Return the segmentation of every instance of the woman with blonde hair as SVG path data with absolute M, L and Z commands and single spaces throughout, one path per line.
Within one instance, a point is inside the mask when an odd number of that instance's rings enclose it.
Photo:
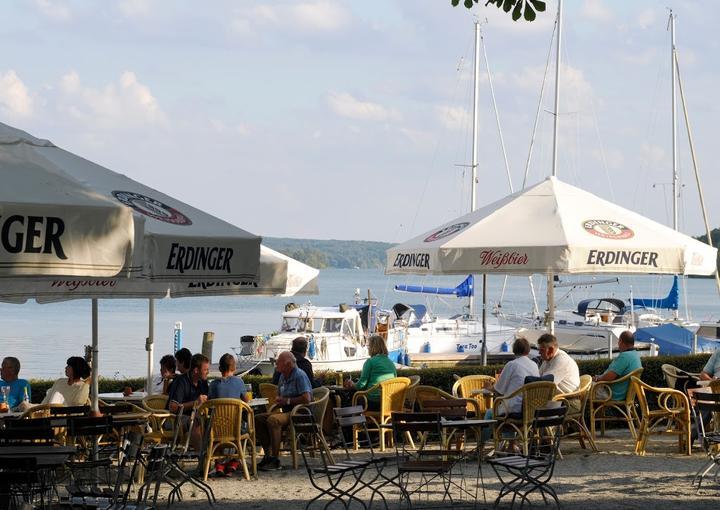
M 355 384 L 350 380 L 345 381 L 345 387 L 363 390 L 373 386 L 385 380 L 393 378 L 397 376 L 395 365 L 388 357 L 388 352 L 385 340 L 382 336 L 374 335 L 368 339 L 368 351 L 370 358 L 364 363 L 360 378 Z M 374 410 L 376 411 L 380 409 L 380 391 L 376 390 L 368 394 L 368 410 Z

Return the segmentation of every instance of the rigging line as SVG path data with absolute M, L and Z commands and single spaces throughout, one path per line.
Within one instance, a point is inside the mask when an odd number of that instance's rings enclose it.
M 530 143 L 525 169 L 522 185 L 522 189 L 526 188 L 529 170 L 533 152 L 533 148 L 541 111 L 548 71 L 550 64 L 550 60 L 552 52 L 554 39 L 557 28 L 557 18 L 556 18 L 551 35 L 548 53 L 546 60 L 546 64 L 541 87 L 540 95 L 536 112 Z
M 428 190 L 430 174 L 437 162 L 438 154 L 440 145 L 440 141 L 436 140 L 430 162 L 427 168 L 423 187 L 419 196 L 418 205 L 416 208 L 412 221 L 410 225 L 410 230 L 412 231 L 417 223 L 417 219 L 422 208 L 424 201 L 424 197 Z M 452 98 L 457 97 L 459 86 L 461 82 L 459 69 L 460 69 L 459 65 L 456 69 L 456 78 L 453 91 Z M 450 118 L 451 113 L 449 109 L 444 116 L 446 120 Z
M 679 57 L 676 50 L 675 55 L 674 64 L 676 68 L 679 87 L 685 122 L 692 159 L 701 208 L 702 213 L 706 229 L 708 245 L 713 246 L 712 235 L 705 205 L 704 195 L 701 184 L 699 169 L 693 142 L 692 133 L 687 106 L 679 66 Z M 716 268 L 714 275 L 719 294 L 720 292 L 720 276 Z
M 480 41 L 482 46 L 484 58 L 488 75 L 489 88 L 491 94 L 499 137 L 509 186 L 510 190 L 510 194 L 514 192 L 510 169 L 501 125 L 499 112 L 497 106 L 496 98 L 494 90 L 491 72 L 482 30 L 480 30 Z

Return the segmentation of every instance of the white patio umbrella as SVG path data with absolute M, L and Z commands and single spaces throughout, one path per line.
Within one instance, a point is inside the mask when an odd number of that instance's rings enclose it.
M 111 198 L 88 187 L 36 153 L 40 149 L 47 149 L 51 144 L 20 131 L 0 125 L 0 231 L 0 278 L 67 275 L 75 276 L 111 277 L 117 275 L 129 262 L 134 250 L 141 249 L 141 243 L 135 244 L 136 239 L 142 239 L 143 219 L 134 223 L 131 210 Z
M 709 275 L 715 272 L 717 250 L 686 235 L 550 176 L 540 183 L 458 218 L 387 250 L 386 274 L 452 274 L 485 273 L 524 275 L 565 273 L 586 274 L 604 273 Z
M 548 322 L 553 325 L 554 305 L 552 275 L 560 273 L 589 274 L 663 274 L 708 275 L 715 273 L 717 249 L 640 215 L 551 177 L 540 183 L 451 221 L 387 250 L 386 274 L 504 274 L 519 275 L 546 274 L 548 278 Z
M 5 252 L 0 252 L 0 264 L 7 263 L 9 269 L 0 273 L 0 295 L 15 295 L 11 300 L 22 301 L 17 284 L 31 288 L 42 283 L 29 280 L 15 281 L 5 276 L 41 276 L 63 275 L 77 277 L 92 275 L 107 277 L 118 275 L 131 278 L 131 282 L 111 278 L 104 286 L 104 290 L 112 289 L 115 296 L 140 297 L 171 294 L 186 295 L 218 294 L 221 287 L 231 295 L 255 287 L 258 283 L 261 238 L 124 176 L 59 148 L 50 142 L 0 123 L 0 171 L 8 184 L 0 196 L 14 207 L 45 192 L 66 199 L 45 202 L 45 209 L 17 208 L 0 211 L 11 216 L 0 216 L 0 244 Z M 97 296 L 92 296 L 93 406 L 97 411 L 98 345 Z M 71 266 L 53 261 L 59 269 L 28 271 L 32 264 L 47 268 L 52 266 L 47 259 L 60 253 L 71 240 L 77 246 Z M 68 211 L 73 229 L 61 228 L 61 213 Z M 29 256 L 27 261 L 19 260 L 15 253 L 21 245 Z M 94 260 L 105 269 L 96 273 L 91 271 Z M 115 229 L 125 231 L 125 240 L 113 234 Z M 101 204 L 106 208 L 89 209 L 85 206 Z M 37 294 L 28 296 L 44 299 L 36 286 Z M 95 282 L 95 289 L 103 287 L 103 283 Z M 24 215 L 24 223 L 14 217 Z

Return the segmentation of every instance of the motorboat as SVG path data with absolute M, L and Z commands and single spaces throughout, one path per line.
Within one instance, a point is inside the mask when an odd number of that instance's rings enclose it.
M 312 362 L 314 371 L 332 370 L 337 371 L 359 371 L 369 356 L 367 348 L 367 338 L 372 334 L 378 333 L 386 339 L 390 360 L 403 365 L 406 361 L 406 331 L 404 327 L 387 323 L 388 313 L 378 309 L 374 304 L 358 303 L 349 305 L 345 304 L 330 307 L 316 306 L 309 303 L 299 306 L 289 302 L 282 314 L 280 331 L 276 334 L 251 337 L 243 337 L 245 342 L 236 353 L 238 357 L 238 370 L 242 371 L 241 366 L 257 368 L 262 374 L 273 374 L 275 361 L 280 353 L 291 349 L 292 341 L 299 336 L 305 336 L 308 340 L 307 358 Z

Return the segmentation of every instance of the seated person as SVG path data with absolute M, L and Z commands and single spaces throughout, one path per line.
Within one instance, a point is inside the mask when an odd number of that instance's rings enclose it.
M 570 393 L 575 391 L 579 388 L 580 382 L 579 369 L 577 363 L 565 352 L 559 349 L 557 339 L 553 334 L 545 333 L 538 338 L 538 348 L 542 361 L 539 370 L 541 376 L 553 375 L 555 384 L 560 393 Z
M 222 378 L 213 380 L 210 384 L 208 399 L 228 398 L 237 399 L 247 402 L 248 398 L 247 388 L 242 379 L 242 378 L 234 376 L 236 368 L 236 360 L 234 356 L 226 352 L 219 360 L 219 368 Z M 239 463 L 236 459 L 231 459 L 226 461 L 217 460 L 215 464 L 215 476 L 220 477 L 232 474 L 239 467 Z M 242 427 L 247 431 L 247 424 L 243 422 Z
M 708 381 L 713 380 L 720 378 L 720 349 L 716 349 L 711 356 L 708 361 L 703 368 L 700 374 L 700 380 Z
M 312 364 L 306 357 L 308 348 L 308 342 L 306 338 L 302 336 L 295 338 L 292 343 L 291 352 L 296 358 L 297 367 L 306 373 L 313 387 L 314 388 L 320 386 L 315 380 Z M 278 385 L 281 373 L 276 369 L 273 375 L 272 384 Z
M 174 356 L 176 361 L 176 365 L 177 375 L 184 375 L 189 371 L 192 357 L 192 354 L 190 350 L 186 348 L 181 348 L 176 352 Z M 171 391 L 172 383 L 178 378 L 173 376 L 173 381 L 170 382 L 168 386 L 167 393 L 169 395 Z
M 242 378 L 234 376 L 236 369 L 236 360 L 234 356 L 226 352 L 219 360 L 219 368 L 222 377 L 210 382 L 208 399 L 227 398 L 239 399 L 248 402 L 248 390 Z
M 67 359 L 67 365 L 65 369 L 65 373 L 66 377 L 56 380 L 52 387 L 48 390 L 42 404 L 58 403 L 67 406 L 82 406 L 88 404 L 89 392 L 89 384 L 85 381 L 90 375 L 91 371 L 89 365 L 85 359 L 81 357 L 74 356 Z
M 355 384 L 349 379 L 345 381 L 345 387 L 349 389 L 354 388 L 358 390 L 363 390 L 371 387 L 385 380 L 397 377 L 397 373 L 395 365 L 389 358 L 386 343 L 382 336 L 376 335 L 372 335 L 368 341 L 368 353 L 371 357 L 364 363 L 359 380 Z M 367 409 L 371 411 L 379 411 L 381 394 L 379 389 L 370 392 L 367 396 Z
M 263 448 L 265 456 L 258 466 L 260 470 L 266 471 L 282 469 L 278 456 L 282 435 L 282 430 L 288 427 L 290 423 L 290 412 L 295 405 L 302 404 L 309 404 L 312 400 L 312 389 L 310 381 L 306 373 L 297 367 L 295 355 L 288 351 L 284 351 L 277 357 L 276 366 L 281 374 L 278 387 L 278 396 L 275 403 L 281 406 L 282 412 L 263 413 L 255 416 L 256 438 Z
M 603 374 L 593 377 L 594 382 L 612 381 L 625 376 L 631 372 L 642 367 L 641 360 L 639 354 L 634 347 L 634 336 L 632 332 L 628 331 L 624 331 L 619 338 L 618 349 L 620 353 L 611 363 Z M 628 381 L 610 386 L 612 389 L 611 399 L 621 401 L 625 400 L 630 381 Z M 601 387 L 596 394 L 597 397 L 604 399 L 608 397 L 607 387 Z
M 175 377 L 176 371 L 176 359 L 173 355 L 167 354 L 160 359 L 160 373 L 154 379 L 151 394 L 163 394 L 167 395 L 169 391 L 169 387 Z
M 511 394 L 523 386 L 527 377 L 539 377 L 539 370 L 537 364 L 529 358 L 530 345 L 527 339 L 521 337 L 516 339 L 512 346 L 512 350 L 515 358 L 506 364 L 494 385 L 488 382 L 486 383 L 485 388 L 501 395 L 507 395 Z M 522 396 L 516 396 L 505 402 L 505 409 L 498 409 L 502 415 L 515 415 L 522 412 Z M 493 413 L 491 408 L 486 413 L 486 419 L 493 419 Z
M 0 372 L 0 386 L 9 386 L 10 390 L 8 396 L 8 405 L 9 409 L 23 408 L 28 406 L 31 398 L 31 387 L 27 380 L 18 378 L 21 365 L 17 357 L 5 357 L 2 361 Z M 26 400 L 28 404 L 23 404 Z
M 184 414 L 189 414 L 193 408 L 207 401 L 209 390 L 207 379 L 209 371 L 209 359 L 201 354 L 194 354 L 191 359 L 189 371 L 175 378 L 170 390 L 167 407 L 170 412 L 177 413 L 182 409 Z M 191 433 L 190 443 L 195 451 L 200 451 L 202 442 L 202 434 L 200 423 L 197 419 L 190 427 Z

